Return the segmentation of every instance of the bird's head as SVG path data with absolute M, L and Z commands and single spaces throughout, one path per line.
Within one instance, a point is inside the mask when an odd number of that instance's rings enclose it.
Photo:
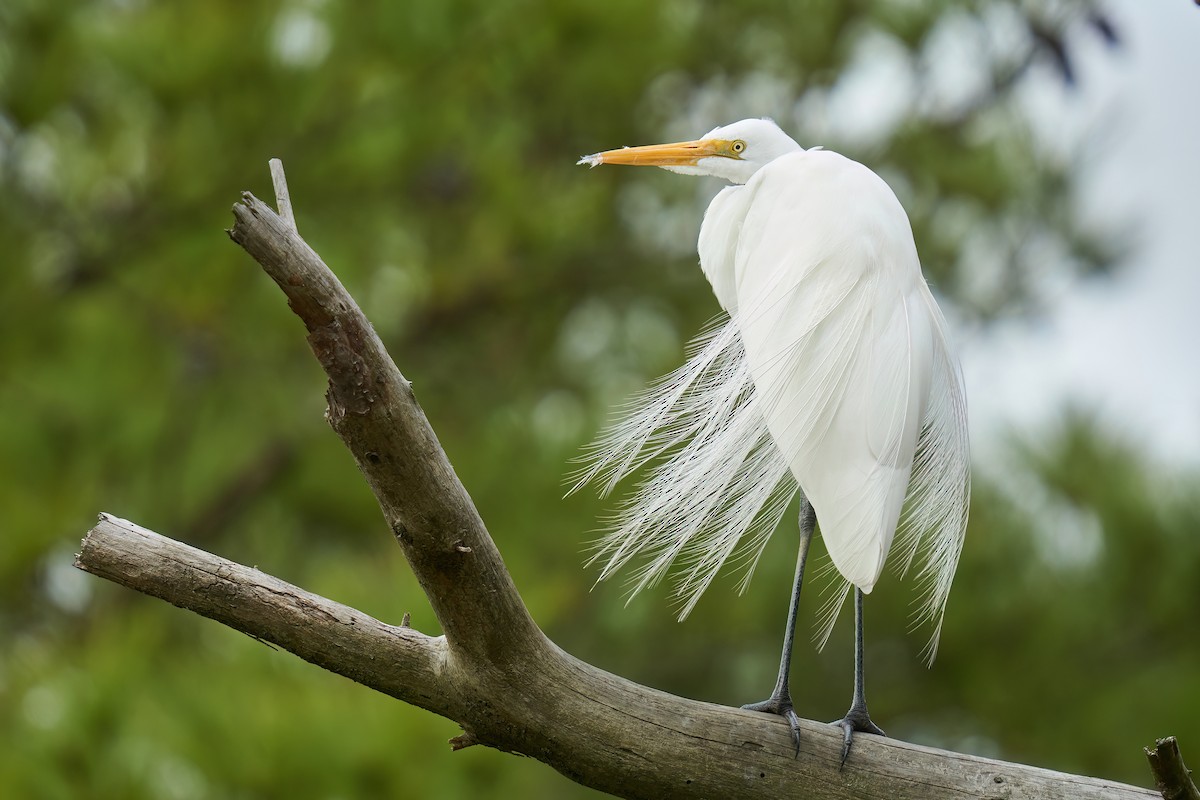
M 770 119 L 747 119 L 714 129 L 700 139 L 685 142 L 622 148 L 584 156 L 578 163 L 594 167 L 603 164 L 616 164 L 657 166 L 682 174 L 715 176 L 739 184 L 744 184 L 762 167 L 784 154 L 802 149 Z

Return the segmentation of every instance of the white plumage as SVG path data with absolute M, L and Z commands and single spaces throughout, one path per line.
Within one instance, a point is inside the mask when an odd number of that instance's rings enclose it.
M 916 561 L 923 586 L 923 616 L 934 623 L 931 658 L 964 537 L 970 484 L 964 396 L 960 373 L 946 343 L 944 320 L 922 276 L 908 218 L 889 186 L 867 167 L 830 151 L 803 149 L 769 120 L 747 120 L 715 130 L 696 142 L 617 150 L 586 157 L 581 163 L 651 164 L 690 174 L 712 174 L 734 182 L 709 204 L 699 238 L 700 265 L 728 319 L 697 338 L 686 364 L 633 400 L 626 415 L 599 436 L 576 486 L 600 478 L 605 492 L 631 471 L 658 459 L 631 499 L 623 505 L 594 551 L 603 578 L 639 558 L 634 591 L 656 582 L 675 564 L 685 616 L 728 558 L 736 554 L 747 563 L 746 581 L 797 489 L 811 502 L 833 564 L 845 580 L 868 594 L 876 584 L 895 542 L 902 574 Z

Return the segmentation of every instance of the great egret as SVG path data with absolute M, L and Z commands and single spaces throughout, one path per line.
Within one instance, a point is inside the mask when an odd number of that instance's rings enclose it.
M 607 493 L 620 478 L 659 455 L 663 457 L 596 546 L 603 579 L 638 555 L 646 559 L 635 575 L 635 592 L 658 581 L 674 562 L 682 566 L 679 588 L 685 617 L 725 561 L 736 552 L 749 563 L 746 582 L 792 496 L 801 492 L 799 552 L 777 683 L 769 700 L 743 707 L 784 716 L 799 750 L 799 725 L 788 683 L 798 604 L 809 544 L 818 519 L 832 562 L 845 581 L 828 606 L 822 646 L 851 585 L 855 592 L 855 668 L 852 704 L 842 720 L 844 764 L 855 731 L 883 733 L 868 717 L 863 680 L 863 596 L 876 585 L 896 535 L 902 576 L 916 560 L 923 589 L 922 615 L 934 625 L 928 653 L 932 661 L 948 595 L 965 534 L 970 485 L 965 402 L 960 370 L 947 345 L 944 319 L 923 278 L 909 221 L 898 199 L 882 179 L 862 164 L 821 148 L 803 149 L 770 120 L 748 119 L 715 129 L 697 141 L 609 150 L 584 157 L 579 164 L 651 165 L 688 175 L 712 175 L 732 182 L 709 205 L 698 237 L 700 265 L 729 320 L 699 337 L 686 364 L 638 397 L 625 417 L 599 436 L 577 486 L 600 477 Z

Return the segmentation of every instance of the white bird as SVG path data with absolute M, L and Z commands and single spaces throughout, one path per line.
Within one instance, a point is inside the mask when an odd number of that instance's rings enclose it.
M 686 364 L 636 398 L 625 416 L 600 435 L 576 487 L 599 477 L 607 493 L 619 479 L 657 457 L 658 464 L 619 513 L 592 558 L 603 563 L 601 580 L 637 557 L 645 559 L 635 576 L 635 592 L 658 581 L 674 563 L 682 569 L 678 588 L 684 617 L 732 554 L 749 563 L 743 587 L 793 495 L 800 492 L 800 550 L 777 683 L 770 699 L 743 708 L 780 714 L 789 722 L 798 753 L 799 725 L 788 685 L 796 616 L 808 548 L 817 520 L 835 568 L 846 581 L 827 607 L 822 646 L 851 585 L 855 590 L 855 676 L 852 705 L 842 721 L 844 763 L 855 730 L 881 734 L 867 713 L 863 681 L 862 599 L 876 585 L 895 539 L 902 576 L 916 560 L 923 589 L 921 615 L 934 625 L 928 656 L 932 660 L 966 529 L 970 484 L 965 401 L 961 373 L 946 341 L 945 321 L 922 275 L 909 220 L 896 196 L 878 175 L 853 160 L 819 148 L 803 149 L 771 120 L 748 119 L 715 129 L 697 141 L 610 150 L 583 157 L 579 164 L 652 165 L 683 174 L 715 176 L 732 182 L 710 202 L 697 242 L 701 267 L 728 319 L 699 337 Z

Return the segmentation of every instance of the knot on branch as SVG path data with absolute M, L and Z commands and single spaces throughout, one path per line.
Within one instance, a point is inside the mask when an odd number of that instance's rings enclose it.
M 463 733 L 448 740 L 451 747 L 452 751 L 458 751 L 476 745 L 480 743 L 475 734 L 465 728 Z

